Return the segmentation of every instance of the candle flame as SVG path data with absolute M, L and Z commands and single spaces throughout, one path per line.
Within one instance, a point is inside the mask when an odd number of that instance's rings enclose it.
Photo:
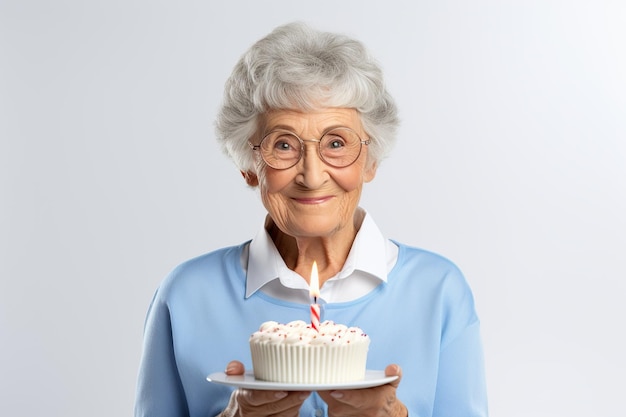
M 310 279 L 310 296 L 315 298 L 320 296 L 319 287 L 319 281 L 317 265 L 315 261 L 314 260 L 312 267 L 312 269 Z

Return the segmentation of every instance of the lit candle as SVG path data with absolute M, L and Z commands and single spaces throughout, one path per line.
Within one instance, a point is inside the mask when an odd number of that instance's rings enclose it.
M 311 325 L 314 330 L 319 331 L 320 321 L 320 307 L 317 303 L 317 298 L 320 295 L 319 290 L 319 282 L 317 266 L 315 260 L 313 263 L 310 279 L 310 295 L 313 299 L 313 302 L 310 307 L 311 319 Z

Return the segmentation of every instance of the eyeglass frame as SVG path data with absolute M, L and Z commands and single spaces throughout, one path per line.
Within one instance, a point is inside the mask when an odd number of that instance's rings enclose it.
M 303 139 L 294 132 L 287 129 L 275 129 L 264 135 L 259 144 L 255 145 L 248 140 L 248 144 L 253 151 L 260 151 L 262 142 L 273 133 L 278 132 L 285 132 L 295 137 L 299 141 L 301 146 L 300 149 L 299 157 L 292 165 L 282 168 L 278 168 L 274 167 L 267 162 L 263 156 L 263 152 L 261 150 L 260 155 L 265 164 L 276 170 L 285 170 L 291 168 L 299 163 L 304 156 L 305 142 L 311 142 L 318 143 L 317 150 L 318 155 L 323 162 L 329 166 L 336 168 L 345 168 L 354 164 L 359 158 L 361 154 L 363 145 L 368 146 L 371 142 L 371 138 L 366 140 L 362 140 L 359 134 L 352 128 L 345 126 L 336 126 L 328 128 L 324 131 L 319 139 Z M 333 165 L 326 160 L 322 154 L 321 149 L 321 143 L 323 138 L 329 133 L 338 129 L 344 129 L 353 132 L 359 140 L 359 151 L 357 154 L 355 159 L 349 164 L 341 166 Z

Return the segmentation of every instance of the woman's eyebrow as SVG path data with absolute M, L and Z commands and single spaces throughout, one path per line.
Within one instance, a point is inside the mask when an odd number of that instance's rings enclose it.
M 279 125 L 272 126 L 271 129 L 267 129 L 268 133 L 269 132 L 276 130 L 285 130 L 296 133 L 295 132 L 295 129 L 291 126 L 279 124 Z
M 296 133 L 295 129 L 292 126 L 280 124 L 278 125 L 273 126 L 269 129 L 265 129 L 266 134 L 273 131 L 278 130 L 285 130 L 293 133 L 297 135 L 297 136 L 301 136 L 301 133 Z M 351 127 L 343 124 L 338 124 L 336 125 L 332 125 L 325 127 L 322 131 L 321 129 L 322 134 L 336 128 L 347 128 L 355 130 Z

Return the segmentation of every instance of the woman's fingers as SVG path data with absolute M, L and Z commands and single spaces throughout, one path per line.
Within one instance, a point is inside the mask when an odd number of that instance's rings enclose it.
M 297 392 L 275 391 L 240 389 L 237 392 L 237 401 L 239 406 L 240 414 L 245 416 L 292 415 L 298 416 L 298 411 L 303 403 L 310 394 L 310 392 Z
M 329 416 L 352 416 L 356 417 L 377 416 L 387 416 L 391 417 L 402 416 L 406 416 L 406 407 L 396 398 L 396 389 L 399 385 L 402 374 L 401 368 L 397 365 L 393 364 L 386 367 L 385 372 L 385 376 L 398 376 L 398 378 L 385 385 L 371 388 L 352 390 L 340 390 L 321 392 L 319 393 L 323 400 L 329 405 Z

